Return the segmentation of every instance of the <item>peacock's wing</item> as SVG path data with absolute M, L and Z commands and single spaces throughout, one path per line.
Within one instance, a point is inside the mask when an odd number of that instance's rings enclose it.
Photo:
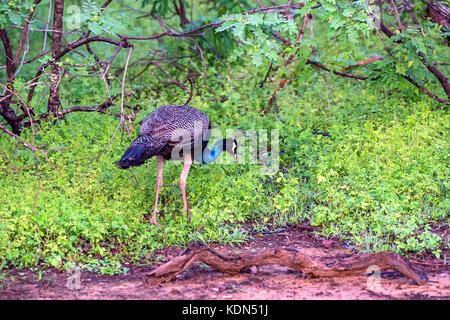
M 202 138 L 204 134 L 208 132 L 210 125 L 209 117 L 201 111 L 193 107 L 178 105 L 167 105 L 159 108 L 152 112 L 142 124 L 140 131 L 140 136 L 148 135 L 169 145 L 173 146 L 177 145 L 181 142 L 189 143 Z

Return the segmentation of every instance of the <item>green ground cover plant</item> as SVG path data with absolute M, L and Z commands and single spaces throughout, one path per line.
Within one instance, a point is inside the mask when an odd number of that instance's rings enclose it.
M 222 18 L 229 21 L 206 37 L 219 53 L 209 50 L 206 42 L 201 42 L 205 62 L 199 56 L 179 60 L 198 71 L 194 90 L 189 93 L 189 76 L 181 72 L 180 66 L 172 64 L 160 68 L 154 64 L 146 71 L 130 68 L 127 75 L 125 103 L 134 113 L 127 123 L 129 131 L 119 128 L 122 90 L 120 81 L 129 49 L 116 53 L 117 64 L 112 66 L 109 94 L 118 96 L 110 112 L 120 113 L 117 118 L 100 112 L 73 112 L 58 120 L 51 118 L 21 129 L 20 139 L 54 152 L 35 152 L 4 132 L 0 136 L 0 269 L 53 267 L 65 269 L 77 264 L 85 270 L 107 274 L 127 273 L 129 264 L 152 264 L 158 257 L 154 251 L 170 246 L 185 246 L 195 241 L 237 245 L 252 238 L 252 230 L 270 230 L 290 224 L 307 222 L 319 228 L 318 234 L 325 237 L 338 237 L 363 252 L 392 251 L 403 254 L 430 252 L 440 259 L 442 248 L 449 248 L 448 240 L 432 231 L 434 226 L 449 224 L 449 106 L 432 98 L 404 77 L 419 74 L 416 78 L 443 96 L 444 91 L 420 63 L 419 48 L 430 60 L 449 58 L 448 47 L 422 48 L 423 41 L 447 36 L 432 23 L 424 25 L 431 31 L 419 40 L 403 34 L 392 41 L 401 41 L 389 57 L 377 61 L 357 74 L 371 78 L 365 81 L 338 76 L 307 63 L 307 59 L 326 64 L 331 70 L 340 70 L 366 58 L 370 51 L 384 52 L 376 31 L 352 8 L 333 10 L 334 1 L 326 1 L 315 24 L 316 39 L 306 39 L 297 46 L 283 46 L 283 41 L 267 36 L 277 31 L 295 43 L 296 33 L 311 5 L 289 22 L 279 15 L 261 13 L 245 20 L 237 12 L 255 7 L 252 3 L 237 7 L 234 1 L 222 1 L 215 12 L 202 1 L 190 21 L 179 28 L 191 30 Z M 181 166 L 180 162 L 168 162 L 164 169 L 164 184 L 161 190 L 159 227 L 148 224 L 153 208 L 157 161 L 153 158 L 131 172 L 114 166 L 132 139 L 137 137 L 140 122 L 157 107 L 168 104 L 184 104 L 189 97 L 189 104 L 207 113 L 216 130 L 277 130 L 279 134 L 279 168 L 273 175 L 261 174 L 261 163 L 235 163 L 229 158 L 223 164 L 193 165 L 188 178 L 187 189 L 192 215 L 192 223 L 187 223 L 178 183 Z M 137 37 L 159 28 L 158 20 L 140 19 L 113 24 L 118 15 L 104 15 L 92 1 L 84 9 L 84 29 L 99 35 L 122 33 L 133 29 Z M 94 105 L 105 98 L 105 81 L 100 78 L 76 77 L 60 83 L 61 107 Z M 167 51 L 174 57 L 194 55 L 195 42 L 171 38 L 163 41 L 151 40 L 158 52 Z M 95 59 L 72 53 L 61 59 L 68 72 L 88 75 Z M 26 88 L 18 95 L 25 100 L 30 88 L 27 82 L 36 71 L 27 63 L 14 80 L 14 88 Z M 30 102 L 36 115 L 47 111 L 47 105 L 39 102 L 47 87 L 38 85 Z M 167 10 L 168 1 L 143 2 L 135 10 Z M 3 2 L 0 8 L 21 23 L 18 12 L 29 8 Z M 133 46 L 132 58 L 139 61 L 149 54 L 144 42 Z M 318 42 L 336 37 L 339 30 L 346 33 L 331 46 Z M 168 76 L 186 86 L 166 86 Z M 293 53 L 297 56 L 291 64 L 283 66 L 283 61 Z M 111 56 L 115 48 L 94 46 Z M 11 38 L 20 38 L 19 30 L 8 30 Z M 245 137 L 240 137 L 241 148 L 248 152 Z M 268 109 L 268 103 L 275 93 L 277 102 Z M 39 64 L 51 60 L 51 55 L 43 55 Z M 203 62 L 209 67 L 203 79 Z M 0 82 L 7 82 L 6 75 L 1 74 Z M 337 28 L 347 22 L 345 30 Z M 264 47 L 265 40 L 274 44 Z M 123 1 L 129 7 L 134 1 Z M 266 77 L 272 65 L 274 71 Z M 380 74 L 378 68 L 388 70 Z

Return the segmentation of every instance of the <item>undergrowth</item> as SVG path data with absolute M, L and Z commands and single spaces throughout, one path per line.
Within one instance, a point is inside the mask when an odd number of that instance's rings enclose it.
M 156 172 L 155 158 L 142 166 L 132 169 L 137 181 L 130 172 L 113 166 L 131 141 L 127 134 L 117 134 L 105 151 L 101 153 L 111 138 L 118 122 L 102 114 L 73 114 L 54 125 L 44 122 L 36 138 L 36 144 L 62 151 L 49 153 L 50 165 L 38 154 L 38 172 L 33 153 L 4 135 L 0 135 L 0 257 L 3 268 L 48 267 L 67 268 L 75 263 L 90 271 L 112 274 L 125 272 L 124 263 L 144 264 L 153 262 L 155 250 L 174 245 L 184 246 L 194 241 L 238 244 L 251 236 L 243 223 L 250 222 L 260 230 L 305 221 L 320 227 L 322 236 L 337 236 L 364 251 L 392 251 L 401 253 L 431 251 L 439 258 L 441 244 L 447 241 L 430 230 L 435 223 L 448 223 L 449 202 L 449 115 L 447 109 L 414 92 L 404 93 L 374 84 L 340 79 L 311 71 L 310 77 L 292 81 L 277 96 L 277 112 L 272 108 L 266 116 L 263 112 L 277 83 L 269 83 L 260 88 L 259 83 L 266 71 L 244 67 L 234 69 L 233 75 L 211 76 L 210 85 L 218 96 L 204 89 L 189 104 L 208 113 L 214 127 L 225 129 L 229 128 L 279 130 L 280 150 L 279 170 L 273 175 L 261 175 L 261 166 L 254 164 L 237 164 L 230 160 L 224 164 L 194 165 L 189 174 L 187 188 L 192 214 L 192 222 L 187 224 L 178 183 L 181 166 L 179 162 L 168 162 L 164 169 L 164 184 L 161 190 L 159 226 L 149 225 L 149 217 L 153 209 Z M 157 98 L 142 89 L 135 100 L 143 108 L 135 122 L 131 138 L 136 138 L 140 121 L 157 106 L 174 103 L 183 103 L 186 97 L 162 90 Z M 27 129 L 21 137 L 31 139 L 31 131 Z M 90 96 L 79 102 L 88 104 Z M 83 159 L 100 154 L 98 159 Z

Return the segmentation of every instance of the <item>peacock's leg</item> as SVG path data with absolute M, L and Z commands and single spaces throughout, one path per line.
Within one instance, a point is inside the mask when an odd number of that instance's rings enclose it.
M 155 225 L 159 225 L 156 220 L 156 215 L 158 211 L 157 208 L 160 189 L 163 183 L 163 169 L 165 160 L 163 156 L 157 155 L 157 178 L 156 187 L 155 202 L 154 209 L 151 221 L 151 224 Z
M 187 220 L 189 224 L 190 221 L 190 210 L 189 205 L 187 200 L 185 186 L 186 188 L 186 182 L 189 170 L 192 164 L 192 159 L 191 154 L 187 154 L 184 158 L 184 164 L 180 178 L 179 183 L 183 199 L 184 207 L 184 209 L 187 215 Z

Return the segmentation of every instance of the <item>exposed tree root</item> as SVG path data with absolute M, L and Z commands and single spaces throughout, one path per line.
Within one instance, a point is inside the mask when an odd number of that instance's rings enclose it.
M 381 270 L 396 270 L 419 285 L 426 283 L 428 279 L 424 271 L 414 266 L 403 258 L 391 252 L 384 252 L 356 255 L 345 257 L 334 256 L 324 257 L 313 256 L 296 249 L 284 248 L 267 249 L 256 253 L 246 252 L 239 255 L 233 255 L 231 256 L 220 253 L 203 245 L 197 243 L 188 248 L 177 257 L 154 270 L 146 276 L 145 282 L 148 284 L 160 283 L 169 281 L 189 267 L 193 262 L 200 261 L 221 272 L 233 274 L 239 273 L 242 269 L 253 266 L 272 265 L 283 265 L 307 275 L 314 277 L 336 277 L 356 275 L 366 272 L 369 266 L 376 266 Z

